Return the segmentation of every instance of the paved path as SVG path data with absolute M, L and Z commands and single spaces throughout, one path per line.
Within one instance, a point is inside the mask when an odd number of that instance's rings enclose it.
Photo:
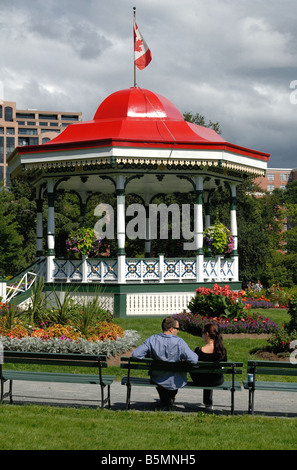
M 100 406 L 100 390 L 98 386 L 91 385 L 14 381 L 13 388 L 13 398 L 15 404 L 46 404 L 58 406 L 81 406 L 96 407 Z M 275 392 L 266 392 L 256 391 L 255 396 L 255 415 L 287 417 L 297 417 L 297 393 Z M 158 393 L 154 388 L 139 387 L 132 389 L 131 404 L 131 410 L 146 411 L 155 411 L 159 407 Z M 202 400 L 202 390 L 193 391 L 184 389 L 180 389 L 176 398 L 175 411 L 184 413 L 204 411 Z M 111 409 L 116 411 L 125 410 L 126 387 L 115 381 L 111 387 Z M 214 414 L 230 414 L 231 395 L 229 391 L 214 391 Z M 248 391 L 243 389 L 235 394 L 235 414 L 246 414 L 248 410 Z M 9 403 L 8 398 L 4 402 Z

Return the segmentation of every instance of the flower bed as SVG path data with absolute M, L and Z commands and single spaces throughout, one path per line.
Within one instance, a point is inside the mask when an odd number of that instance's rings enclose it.
M 218 325 L 221 333 L 235 334 L 237 333 L 260 334 L 269 334 L 278 332 L 279 328 L 277 324 L 271 320 L 263 317 L 257 314 L 249 316 L 245 318 L 238 318 L 230 319 L 222 317 L 208 317 L 187 313 L 175 314 L 174 316 L 179 321 L 181 329 L 196 336 L 201 336 L 205 324 L 214 323 Z
M 274 307 L 270 300 L 263 297 L 259 297 L 259 299 L 256 295 L 255 297 L 243 297 L 242 299 L 243 303 L 247 306 L 245 307 L 251 309 L 263 308 L 265 309 L 272 308 Z
M 192 314 L 208 317 L 216 317 L 214 316 L 230 318 L 245 318 L 247 315 L 247 305 L 242 300 L 243 291 L 232 291 L 229 285 L 221 286 L 214 284 L 212 289 L 203 287 L 196 288 L 196 293 L 192 300 L 189 303 L 188 308 Z
M 116 340 L 119 338 L 123 337 L 124 333 L 123 329 L 119 326 L 111 322 L 106 321 L 98 322 L 95 326 L 87 328 L 87 334 L 82 334 L 69 320 L 67 325 L 57 324 L 52 324 L 48 326 L 42 325 L 44 327 L 35 327 L 27 326 L 19 319 L 14 319 L 11 325 L 7 326 L 7 316 L 0 317 L 0 335 L 20 339 L 28 336 L 47 340 L 53 338 L 73 340 L 84 339 L 95 342 L 95 341 Z
M 288 300 L 288 314 L 290 315 L 290 319 L 289 323 L 285 323 L 276 333 L 271 336 L 268 341 L 271 347 L 273 352 L 278 353 L 288 352 L 294 350 L 297 346 L 297 294 L 293 294 Z
M 39 337 L 26 336 L 19 339 L 7 336 L 0 336 L 0 340 L 4 349 L 19 351 L 44 352 L 57 353 L 70 353 L 93 354 L 106 354 L 107 357 L 121 355 L 138 344 L 140 337 L 136 331 L 132 330 L 125 330 L 122 337 L 115 339 L 117 340 L 107 339 L 104 341 L 91 341 L 81 338 L 76 340 L 59 338 L 53 338 L 45 340 Z
M 139 336 L 137 332 L 133 330 L 124 331 L 122 328 L 111 321 L 110 315 L 103 314 L 102 318 L 110 318 L 107 320 L 99 320 L 98 317 L 94 318 L 94 322 L 86 322 L 91 319 L 86 316 L 87 311 L 83 312 L 79 309 L 79 315 L 75 317 L 75 310 L 72 311 L 73 321 L 69 317 L 64 324 L 56 323 L 52 320 L 39 320 L 30 325 L 28 312 L 22 310 L 15 306 L 6 304 L 0 304 L 0 341 L 4 349 L 26 351 L 40 351 L 47 352 L 105 354 L 109 356 L 119 355 L 136 346 L 139 341 Z M 86 325 L 81 321 L 85 317 Z

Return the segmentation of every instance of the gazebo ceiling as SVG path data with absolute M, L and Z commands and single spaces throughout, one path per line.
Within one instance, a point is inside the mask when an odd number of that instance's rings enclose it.
M 153 195 L 159 193 L 169 194 L 175 191 L 178 192 L 186 192 L 193 191 L 194 188 L 190 178 L 183 178 L 177 175 L 161 174 L 143 174 L 138 173 L 127 177 L 125 189 L 125 194 L 133 194 L 135 193 L 141 195 L 149 194 Z M 62 178 L 57 180 L 56 188 L 70 191 L 99 193 L 110 194 L 115 192 L 115 175 L 108 176 L 104 175 L 90 175 L 88 176 L 73 176 L 68 179 Z M 210 182 L 206 181 L 205 189 L 211 188 Z

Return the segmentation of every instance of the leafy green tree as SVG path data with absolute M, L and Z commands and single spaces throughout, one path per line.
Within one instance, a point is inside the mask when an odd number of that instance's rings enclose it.
M 202 126 L 206 127 L 211 128 L 216 132 L 221 135 L 222 131 L 218 122 L 214 122 L 210 120 L 209 120 L 208 124 L 206 121 L 206 117 L 198 113 L 194 114 L 191 112 L 184 112 L 183 114 L 184 120 Z
M 13 195 L 6 189 L 2 188 L 0 192 L 0 275 L 13 276 L 20 270 L 19 265 L 19 261 L 22 252 L 23 238 L 20 234 L 20 227 L 19 222 L 15 214 L 11 209 L 13 205 Z

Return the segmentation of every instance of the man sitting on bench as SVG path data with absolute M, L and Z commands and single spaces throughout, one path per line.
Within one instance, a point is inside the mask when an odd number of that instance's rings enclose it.
M 198 361 L 198 355 L 191 350 L 185 341 L 177 336 L 179 329 L 179 322 L 172 317 L 166 317 L 162 323 L 162 333 L 153 335 L 148 338 L 132 352 L 132 358 L 142 359 L 146 357 L 158 360 L 170 362 L 187 361 L 195 365 Z M 156 384 L 162 406 L 167 407 L 172 405 L 176 396 L 178 389 L 186 385 L 187 381 L 187 376 L 186 372 L 172 372 L 164 370 L 165 371 L 152 371 L 151 378 L 152 382 Z

